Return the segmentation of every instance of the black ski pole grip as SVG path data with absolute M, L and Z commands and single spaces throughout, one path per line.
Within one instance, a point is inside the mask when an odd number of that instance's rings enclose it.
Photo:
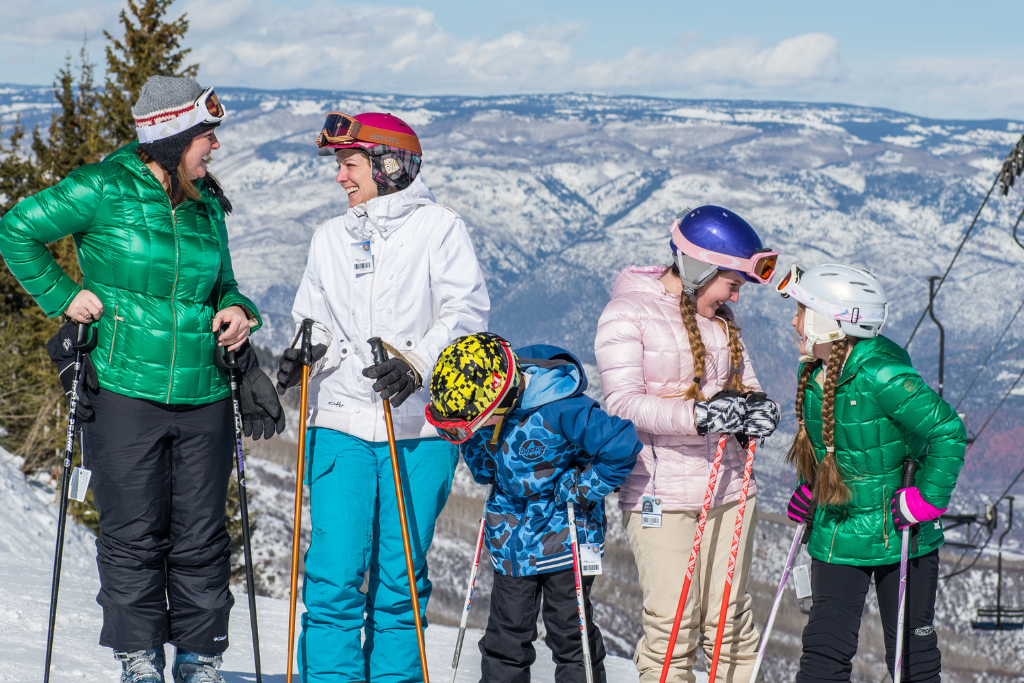
M 302 323 L 300 361 L 303 366 L 310 366 L 312 363 L 312 343 L 311 339 L 312 335 L 313 319 L 304 319 Z
M 902 475 L 902 488 L 909 488 L 914 486 L 915 482 L 915 477 L 919 464 L 916 460 L 911 459 L 907 459 L 904 463 Z
M 237 354 L 236 350 L 229 350 L 225 348 L 223 356 L 225 365 L 230 369 L 234 369 L 238 367 L 237 358 Z
M 371 346 L 371 351 L 375 365 L 379 365 L 383 363 L 388 359 L 386 350 L 380 337 L 374 337 L 366 341 Z
M 97 333 L 95 328 L 92 328 L 90 323 L 77 323 L 76 340 L 72 348 L 77 351 L 81 351 L 87 353 L 93 350 L 97 343 Z

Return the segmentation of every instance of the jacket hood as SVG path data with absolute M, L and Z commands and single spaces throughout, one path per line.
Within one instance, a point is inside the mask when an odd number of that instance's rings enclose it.
M 555 401 L 582 395 L 588 384 L 581 362 L 571 353 L 559 347 L 541 344 L 524 347 L 514 351 L 523 370 L 530 378 L 518 410 L 533 410 Z
M 672 294 L 666 291 L 660 280 L 665 271 L 666 267 L 661 265 L 643 266 L 631 265 L 622 270 L 617 277 L 612 290 L 611 299 L 615 299 L 634 292 L 663 297 L 678 300 L 680 295 Z
M 411 184 L 403 190 L 380 197 L 376 197 L 362 204 L 349 208 L 345 216 L 345 224 L 353 231 L 368 236 L 374 226 L 381 235 L 386 236 L 398 229 L 413 212 L 419 207 L 436 203 L 436 198 L 421 179 L 421 175 L 417 175 Z
M 885 336 L 879 335 L 869 339 L 858 340 L 848 358 L 839 381 L 843 381 L 857 372 L 869 359 L 880 359 L 895 363 L 912 367 L 912 361 L 907 351 Z
M 136 150 L 139 145 L 139 141 L 133 141 L 121 147 L 105 157 L 101 163 L 115 163 L 125 168 L 137 176 L 150 178 L 157 187 L 163 189 L 161 184 L 137 155 Z M 203 178 L 197 178 L 194 183 L 201 195 L 200 202 L 213 203 L 215 198 Z

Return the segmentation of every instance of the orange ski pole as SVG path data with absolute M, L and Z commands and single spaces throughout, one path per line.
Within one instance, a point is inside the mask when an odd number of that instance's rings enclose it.
M 386 399 L 382 399 L 394 481 L 404 549 L 407 572 L 410 584 L 410 591 L 421 666 L 425 683 L 429 683 L 428 671 L 424 635 L 422 626 L 410 538 L 397 452 L 390 402 Z M 387 360 L 387 353 L 380 338 L 375 336 L 369 340 L 375 365 L 379 365 Z
M 296 485 L 292 553 L 287 672 L 286 677 L 287 683 L 292 682 L 294 656 L 298 569 L 303 491 L 306 427 L 308 404 L 308 395 L 309 373 L 312 360 L 312 348 L 311 339 L 313 320 L 305 318 L 302 323 L 301 332 L 300 360 L 302 367 L 299 426 L 297 456 Z
M 728 434 L 721 434 L 718 443 L 701 512 L 698 519 L 698 523 L 694 541 L 686 571 L 679 601 L 675 615 L 659 683 L 666 683 L 670 665 L 687 599 L 688 593 L 698 557 L 707 516 L 714 494 L 719 470 Z
M 720 654 L 735 568 L 743 525 L 746 502 L 751 474 L 754 455 L 756 448 L 756 440 L 751 437 L 747 449 L 747 455 L 732 542 L 719 619 L 711 664 L 709 670 L 709 683 L 714 683 L 719 661 Z

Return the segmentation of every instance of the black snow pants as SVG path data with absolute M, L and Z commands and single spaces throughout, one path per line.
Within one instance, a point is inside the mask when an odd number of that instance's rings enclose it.
M 856 566 L 826 563 L 815 559 L 811 562 L 813 602 L 808 622 L 803 632 L 803 652 L 795 683 L 810 683 L 822 681 L 851 681 L 852 660 L 857 651 L 859 630 L 866 596 L 872 577 L 875 581 L 879 610 L 883 628 L 887 666 L 891 676 L 894 670 L 900 565 Z M 936 683 L 940 682 L 941 656 L 933 624 L 939 565 L 938 550 L 908 561 L 902 680 L 906 683 Z
M 228 648 L 228 615 L 234 601 L 229 589 L 230 567 L 230 541 L 225 526 L 226 491 L 232 467 L 233 419 L 229 399 L 202 405 L 169 405 L 128 397 L 103 389 L 91 400 L 96 417 L 83 426 L 83 450 L 87 467 L 92 470 L 91 484 L 99 516 L 98 563 L 101 586 L 97 601 L 104 609 L 100 645 L 126 651 L 161 647 L 168 642 L 183 650 L 216 655 Z
M 530 667 L 537 658 L 533 643 L 538 638 L 537 623 L 538 615 L 542 615 L 547 634 L 545 640 L 556 666 L 555 683 L 585 683 L 582 643 L 573 569 L 555 572 L 523 577 L 511 577 L 495 572 L 487 628 L 480 642 L 482 681 L 486 683 L 526 683 L 530 681 Z M 593 673 L 595 683 L 605 683 L 604 657 L 605 650 L 601 633 L 594 621 L 589 596 L 594 577 L 583 577 L 584 600 Z

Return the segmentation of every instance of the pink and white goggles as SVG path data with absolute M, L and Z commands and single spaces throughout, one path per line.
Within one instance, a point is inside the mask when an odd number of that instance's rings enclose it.
M 763 250 L 754 254 L 749 258 L 743 258 L 709 250 L 689 242 L 683 235 L 679 228 L 681 218 L 673 222 L 671 230 L 672 241 L 678 250 L 693 258 L 722 268 L 739 272 L 758 284 L 768 284 L 773 280 L 777 263 L 779 252 L 774 250 Z

